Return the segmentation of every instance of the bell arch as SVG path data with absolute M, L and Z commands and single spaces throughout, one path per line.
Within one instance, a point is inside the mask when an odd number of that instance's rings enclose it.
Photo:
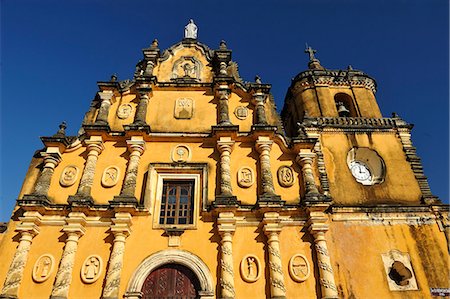
M 200 284 L 199 297 L 203 299 L 213 299 L 214 297 L 213 279 L 210 271 L 206 264 L 197 256 L 187 251 L 172 249 L 157 252 L 146 258 L 137 268 L 134 272 L 128 284 L 124 297 L 128 299 L 140 299 L 142 295 L 141 291 L 145 280 L 150 273 L 160 267 L 167 264 L 179 264 L 191 269 L 198 279 Z

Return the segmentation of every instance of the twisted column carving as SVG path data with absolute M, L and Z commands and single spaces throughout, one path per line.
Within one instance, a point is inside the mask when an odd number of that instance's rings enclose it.
M 138 170 L 140 158 L 145 149 L 145 141 L 140 137 L 134 137 L 130 140 L 127 140 L 128 149 L 130 152 L 130 157 L 126 172 L 124 181 L 120 195 L 120 197 L 130 197 L 135 198 L 136 180 L 137 180 Z
M 217 143 L 217 147 L 220 153 L 220 185 L 221 195 L 225 196 L 229 196 L 233 194 L 231 183 L 230 156 L 235 142 L 231 140 L 231 138 L 222 137 Z
M 0 298 L 18 298 L 18 290 L 23 278 L 23 272 L 28 259 L 28 254 L 31 247 L 33 237 L 39 233 L 38 225 L 40 222 L 41 215 L 36 212 L 25 212 L 25 216 L 21 218 L 22 222 L 17 226 L 16 230 L 20 235 L 19 243 L 17 247 L 9 268 L 1 291 Z
M 261 92 L 257 92 L 253 94 L 253 97 L 252 102 L 255 106 L 255 112 L 256 110 L 255 124 L 257 125 L 265 125 L 269 124 L 267 122 L 265 108 L 266 94 L 265 94 Z
M 302 168 L 302 172 L 305 185 L 305 194 L 308 195 L 315 194 L 315 195 L 319 194 L 319 191 L 315 183 L 315 180 L 313 171 L 312 167 L 313 159 L 315 156 L 315 154 L 309 151 L 307 152 L 300 152 L 297 157 L 296 160 L 301 166 Z
M 47 196 L 54 170 L 61 160 L 60 154 L 41 153 L 44 158 L 44 166 L 42 171 L 36 183 L 33 195 Z
M 264 139 L 263 140 L 261 136 L 256 142 L 256 150 L 259 152 L 261 176 L 261 181 L 263 194 L 271 195 L 275 193 L 273 182 L 273 177 L 271 172 L 270 159 L 270 154 L 271 148 L 273 141 Z
M 115 218 L 112 219 L 113 223 L 114 223 L 111 227 L 111 231 L 114 236 L 114 240 L 112 252 L 109 260 L 109 264 L 108 271 L 106 277 L 105 286 L 103 290 L 102 299 L 110 299 L 119 297 L 119 289 L 120 285 L 121 273 L 123 266 L 123 254 L 124 256 L 126 238 L 128 237 L 131 232 L 130 228 L 131 222 L 131 214 L 127 213 L 116 213 Z
M 149 93 L 151 92 L 151 88 L 149 87 L 138 87 L 139 98 L 139 102 L 137 107 L 134 121 L 133 125 L 147 125 L 146 121 L 146 117 L 149 100 Z
M 77 196 L 83 196 L 90 197 L 95 171 L 97 161 L 100 154 L 104 148 L 103 143 L 101 137 L 92 136 L 89 140 L 86 141 L 87 146 L 88 154 L 87 160 L 85 166 L 77 192 Z
M 108 123 L 108 117 L 111 104 L 111 100 L 113 95 L 113 91 L 101 91 L 103 92 L 98 92 L 98 94 L 101 100 L 101 106 L 100 104 L 99 112 L 96 119 L 95 124 L 107 125 Z
M 52 299 L 64 299 L 68 298 L 69 288 L 71 283 L 73 270 L 79 238 L 85 233 L 85 224 L 86 218 L 83 213 L 76 213 L 72 212 L 66 220 L 67 224 L 64 226 L 63 230 L 67 236 L 67 237 L 63 252 L 50 297 Z
M 325 236 L 325 232 L 329 229 L 326 223 L 327 218 L 323 211 L 324 206 L 320 208 L 320 210 L 315 209 L 314 207 L 308 210 L 309 215 L 308 228 L 314 239 L 319 275 L 319 281 L 321 289 L 321 298 L 323 299 L 338 298 L 338 292 L 335 283 L 334 275 L 328 250 Z
M 221 212 L 217 220 L 218 224 L 218 230 L 221 237 L 221 246 L 220 250 L 221 254 L 220 266 L 221 276 L 220 280 L 221 294 L 221 298 L 235 298 L 234 275 L 233 262 L 232 245 L 232 241 L 233 235 L 235 231 L 235 220 L 233 212 Z
M 263 224 L 264 222 L 264 232 L 268 239 L 268 243 L 267 247 L 269 259 L 270 286 L 271 294 L 271 298 L 286 298 L 286 289 L 284 281 L 284 275 L 282 269 L 282 264 L 279 241 L 279 235 L 281 231 L 281 227 L 280 223 L 279 214 L 274 212 L 268 212 L 264 214 Z
M 231 91 L 228 85 L 220 85 L 218 88 L 217 93 L 219 97 L 219 104 L 218 108 L 219 112 L 218 123 L 220 125 L 231 125 L 232 123 L 230 122 L 229 115 L 229 109 L 228 100 L 231 93 Z

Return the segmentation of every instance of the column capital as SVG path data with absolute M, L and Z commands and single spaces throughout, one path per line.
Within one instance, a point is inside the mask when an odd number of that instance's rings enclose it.
M 310 150 L 306 149 L 301 149 L 296 158 L 297 163 L 301 164 L 310 162 L 309 163 L 313 163 L 312 162 L 312 160 L 316 157 L 316 153 L 314 153 Z
M 132 217 L 130 213 L 122 212 L 115 212 L 115 217 L 111 219 L 112 223 L 111 228 L 111 232 L 116 236 L 118 236 L 123 235 L 126 239 L 131 233 Z
M 252 96 L 252 104 L 256 106 L 257 105 L 264 105 L 266 101 L 267 97 L 267 94 L 260 92 L 254 92 Z
M 260 153 L 261 153 L 265 150 L 271 151 L 271 145 L 272 147 L 273 141 L 268 137 L 259 136 L 255 144 L 256 150 Z
M 23 217 L 18 217 L 21 221 L 21 223 L 17 225 L 15 231 L 21 233 L 19 234 L 24 235 L 28 234 L 32 237 L 36 236 L 40 231 L 39 226 L 41 223 L 42 216 L 39 212 L 31 211 L 27 211 L 29 212 L 25 212 Z
M 324 233 L 329 230 L 329 226 L 327 223 L 328 219 L 327 214 L 325 214 L 322 208 L 324 207 L 320 207 L 316 209 L 307 209 L 308 213 L 308 220 L 306 224 L 310 233 L 314 235 L 320 233 Z
M 219 212 L 219 216 L 217 219 L 217 225 L 219 233 L 219 234 L 223 236 L 227 233 L 232 234 L 235 232 L 236 226 L 236 220 L 235 216 L 233 212 L 221 212 L 220 214 Z
M 140 155 L 145 151 L 145 147 L 146 143 L 145 142 L 141 136 L 133 136 L 131 139 L 126 141 L 128 149 L 131 153 L 135 151 L 138 151 Z
M 88 151 L 94 151 L 98 153 L 99 154 L 103 151 L 104 147 L 103 140 L 101 136 L 91 136 L 90 138 L 84 141 L 88 149 Z
M 81 237 L 85 232 L 86 220 L 86 216 L 84 213 L 80 212 L 71 212 L 66 219 L 66 223 L 63 227 L 63 232 L 65 232 L 69 237 L 75 235 L 79 237 Z
M 279 213 L 275 212 L 266 212 L 262 221 L 264 225 L 263 229 L 264 233 L 268 236 L 275 233 L 276 234 L 280 233 L 282 229 L 281 220 L 279 217 Z
M 216 91 L 220 99 L 223 99 L 228 100 L 229 97 L 231 93 L 231 89 L 228 85 L 224 84 L 221 84 L 216 87 Z
M 111 90 L 102 90 L 104 91 L 99 91 L 98 93 L 99 97 L 102 101 L 106 101 L 110 102 L 114 94 L 115 93 Z
M 235 142 L 235 141 L 230 138 L 232 137 L 220 137 L 220 138 L 217 142 L 217 147 L 220 153 L 221 153 L 224 151 L 226 151 L 231 152 L 233 149 Z

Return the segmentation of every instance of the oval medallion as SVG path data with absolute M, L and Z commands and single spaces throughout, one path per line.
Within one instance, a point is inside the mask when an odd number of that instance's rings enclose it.
M 131 105 L 127 103 L 123 104 L 118 107 L 117 114 L 118 118 L 123 119 L 124 119 L 128 118 L 131 114 L 133 109 Z
M 310 274 L 310 266 L 308 261 L 304 255 L 300 254 L 296 254 L 290 259 L 289 264 L 289 272 L 292 279 L 297 282 L 302 282 L 306 280 L 309 276 Z
M 238 184 L 241 187 L 247 188 L 253 185 L 254 181 L 254 175 L 253 170 L 249 167 L 244 166 L 239 169 L 238 172 L 237 176 Z
M 52 272 L 53 272 L 54 264 L 55 264 L 53 256 L 49 254 L 44 254 L 39 257 L 35 263 L 33 268 L 32 275 L 33 280 L 38 283 L 43 282 L 48 279 Z
M 180 163 L 187 162 L 191 159 L 191 152 L 190 148 L 186 145 L 177 145 L 172 151 L 172 156 L 171 154 L 172 161 Z
M 247 282 L 254 282 L 256 281 L 260 278 L 261 274 L 261 267 L 259 259 L 256 256 L 252 255 L 246 255 L 242 260 L 240 266 L 240 273 L 243 280 Z
M 243 106 L 239 106 L 235 108 L 234 113 L 237 118 L 241 120 L 243 120 L 247 118 L 248 114 L 248 109 L 245 107 Z
M 283 187 L 290 187 L 294 184 L 295 180 L 294 172 L 293 171 L 291 167 L 287 166 L 282 166 L 278 169 L 277 174 L 279 184 Z
M 60 180 L 60 184 L 65 187 L 68 187 L 74 184 L 77 178 L 78 174 L 78 169 L 76 166 L 70 165 L 65 167 L 61 174 Z
M 116 185 L 118 181 L 120 175 L 120 171 L 118 167 L 116 166 L 108 166 L 104 171 L 102 177 L 101 182 L 104 187 L 111 187 Z
M 90 255 L 84 262 L 81 271 L 81 277 L 83 282 L 88 284 L 91 283 L 95 282 L 99 277 L 101 273 L 102 269 L 102 261 L 99 255 Z

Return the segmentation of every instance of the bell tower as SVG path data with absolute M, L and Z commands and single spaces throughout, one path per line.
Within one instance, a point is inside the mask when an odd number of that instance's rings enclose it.
M 394 113 L 390 118 L 383 117 L 376 100 L 376 81 L 368 75 L 349 66 L 344 70 L 332 70 L 325 68 L 315 56 L 317 51 L 307 45 L 305 52 L 309 55 L 308 69 L 295 76 L 288 90 L 282 114 L 286 134 L 295 140 L 314 137 L 318 139 L 315 148 L 318 155 L 319 170 L 324 192 L 328 192 L 335 204 L 349 205 L 360 204 L 365 205 L 399 203 L 417 204 L 422 203 L 431 203 L 437 200 L 431 193 L 418 156 L 411 142 L 410 133 L 413 126 L 407 123 Z

